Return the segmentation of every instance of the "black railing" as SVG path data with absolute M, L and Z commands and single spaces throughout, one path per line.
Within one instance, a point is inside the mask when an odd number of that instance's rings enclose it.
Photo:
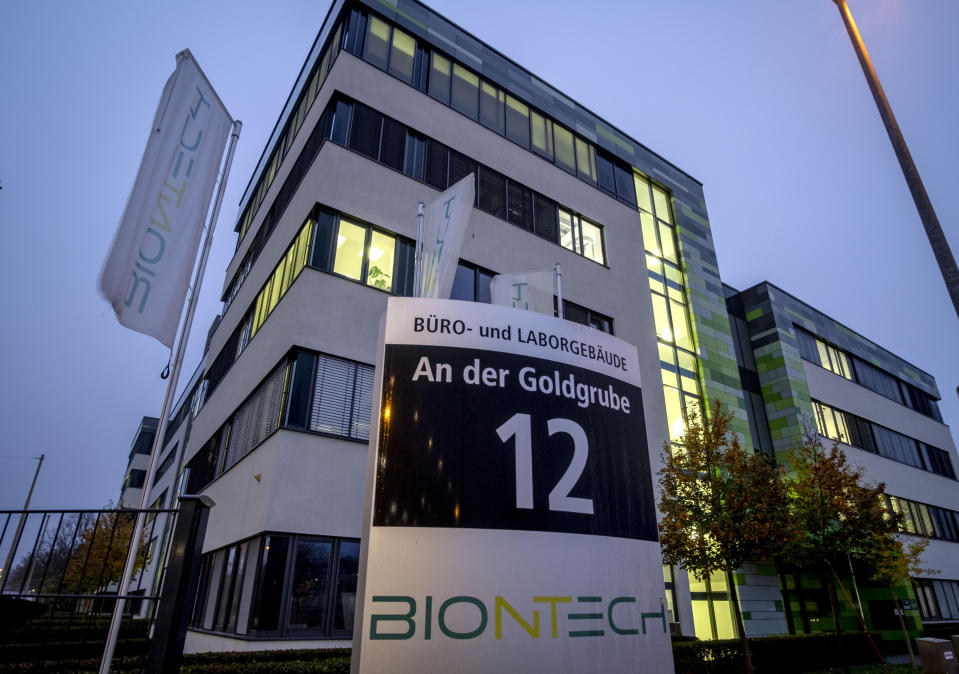
M 165 559 L 170 537 L 177 537 L 175 548 L 194 547 L 202 542 L 207 504 L 197 506 L 195 497 L 183 497 L 184 509 L 112 510 L 60 510 L 0 511 L 0 648 L 0 671 L 77 671 L 96 670 L 106 642 L 110 618 L 119 597 L 125 598 L 124 617 L 113 661 L 112 671 L 139 671 L 148 667 L 149 637 L 155 632 L 182 632 L 177 621 L 158 625 L 170 612 L 161 605 L 161 586 L 168 563 L 177 565 L 174 584 L 188 586 L 196 571 L 182 565 L 182 559 Z M 132 579 L 121 594 L 119 585 L 138 514 L 145 516 Z M 171 596 L 178 588 L 162 588 L 165 596 Z M 180 653 L 168 653 L 174 659 L 178 663 Z M 197 507 L 205 515 L 197 520 Z M 151 656 L 150 671 L 156 669 Z M 182 634 L 178 644 L 182 651 Z

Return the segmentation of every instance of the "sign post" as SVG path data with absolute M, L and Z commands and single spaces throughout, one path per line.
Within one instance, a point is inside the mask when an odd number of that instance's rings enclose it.
M 353 655 L 353 672 L 628 671 L 672 671 L 672 660 L 636 348 L 602 332 L 532 312 L 468 302 L 390 297 L 379 359 L 377 432 L 371 435 L 367 499 Z

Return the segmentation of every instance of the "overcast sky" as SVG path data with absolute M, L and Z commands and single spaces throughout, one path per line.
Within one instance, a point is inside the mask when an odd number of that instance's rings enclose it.
M 196 367 L 209 324 L 218 312 L 225 268 L 234 248 L 238 201 L 328 8 L 325 0 L 261 2 L 165 2 L 6 0 L 0 6 L 0 314 L 4 318 L 0 336 L 0 508 L 21 508 L 37 461 L 25 457 L 47 456 L 33 500 L 33 507 L 98 507 L 118 497 L 131 442 L 141 417 L 160 413 L 167 350 L 152 338 L 122 328 L 96 290 L 97 278 L 136 173 L 162 86 L 174 68 L 174 54 L 189 47 L 234 117 L 244 122 L 216 236 L 183 379 Z M 435 0 L 434 8 L 703 182 L 723 279 L 741 289 L 767 279 L 937 377 L 946 423 L 959 425 L 959 326 L 881 122 L 835 6 L 831 0 L 632 0 L 619 2 Z M 959 250 L 959 197 L 953 165 L 959 155 L 959 40 L 959 1 L 850 0 L 850 6 L 954 252 Z

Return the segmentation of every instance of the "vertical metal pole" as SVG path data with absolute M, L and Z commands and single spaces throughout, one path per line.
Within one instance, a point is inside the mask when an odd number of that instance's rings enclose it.
M 6 579 L 11 573 L 16 551 L 19 545 L 26 519 L 34 488 L 36 484 L 43 462 L 45 458 L 45 454 L 41 454 L 38 460 L 38 464 L 23 508 L 24 512 L 21 514 L 6 561 L 5 566 L 0 570 L 3 574 L 3 581 L 0 585 L 0 591 L 6 586 Z
M 235 119 L 222 175 L 216 194 L 199 263 L 194 277 L 185 320 L 181 329 L 172 370 L 160 414 L 157 433 L 152 446 L 134 529 L 130 541 L 106 642 L 100 664 L 99 674 L 109 674 L 125 603 L 125 596 L 132 576 L 139 547 L 138 543 L 142 534 L 144 519 L 143 511 L 146 505 L 156 458 L 164 440 L 170 408 L 178 380 L 195 312 L 198 297 L 226 184 L 228 179 L 237 141 L 243 124 Z
M 949 245 L 895 118 L 877 76 L 850 11 L 847 6 L 845 0 L 833 0 L 837 6 L 853 45 L 872 94 L 912 196 L 956 313 L 959 317 L 959 271 Z
M 424 202 L 418 202 L 417 221 L 417 236 L 415 254 L 414 285 L 414 297 L 422 297 L 422 290 L 423 286 L 421 276 L 423 272 L 423 234 L 424 212 Z
M 555 269 L 557 296 L 558 317 L 562 319 L 564 316 L 563 297 L 562 288 L 562 279 L 561 264 L 556 262 Z

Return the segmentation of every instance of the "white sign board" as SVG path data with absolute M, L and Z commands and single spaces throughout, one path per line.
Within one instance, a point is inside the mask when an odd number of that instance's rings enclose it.
M 369 462 L 367 516 L 364 529 L 353 656 L 353 672 L 496 672 L 673 671 L 636 348 L 597 330 L 531 312 L 470 302 L 390 297 L 378 370 L 379 413 L 375 415 Z

